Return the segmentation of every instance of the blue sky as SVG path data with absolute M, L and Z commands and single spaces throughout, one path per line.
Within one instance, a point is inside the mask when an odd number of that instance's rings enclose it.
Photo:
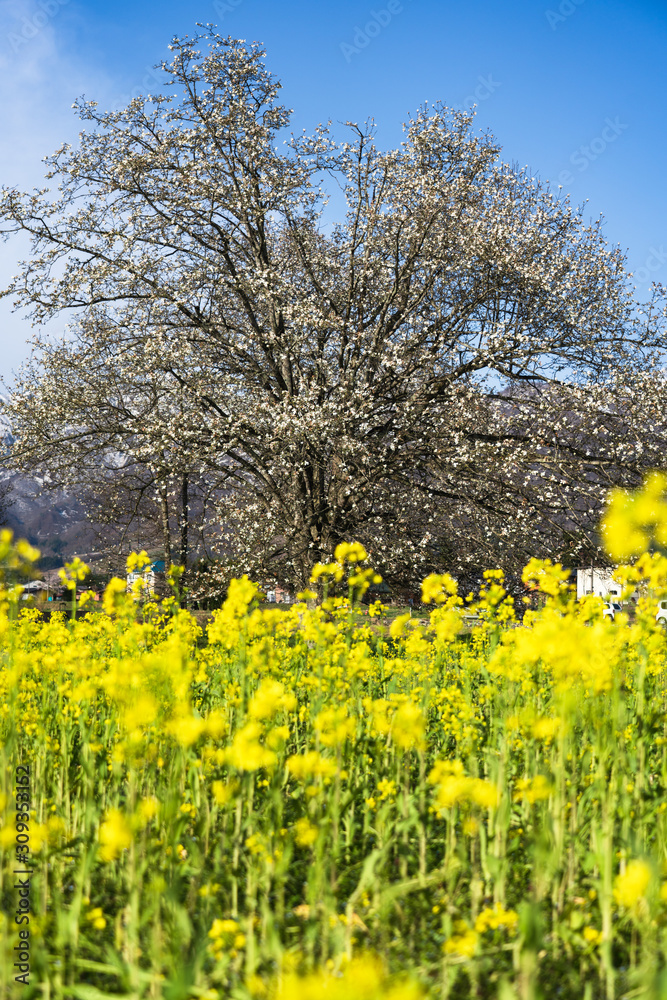
M 42 182 L 41 158 L 65 140 L 75 143 L 79 125 L 70 106 L 81 93 L 107 107 L 118 106 L 134 94 L 157 89 L 150 68 L 165 56 L 172 35 L 193 33 L 196 21 L 217 23 L 224 34 L 265 43 L 268 67 L 283 81 L 283 101 L 294 110 L 294 128 L 310 130 L 320 121 L 376 119 L 380 144 L 394 147 L 401 139 L 401 122 L 425 100 L 459 106 L 477 101 L 477 126 L 494 132 L 507 160 L 529 165 L 532 172 L 563 186 L 591 217 L 605 216 L 607 240 L 626 249 L 640 299 L 647 296 L 652 279 L 667 284 L 667 208 L 664 190 L 667 35 L 667 3 L 636 0 L 516 0 L 502 4 L 484 0 L 451 3 L 432 0 L 343 0 L 315 5 L 288 0 L 190 0 L 186 5 L 171 0 L 103 3 L 68 0 L 0 0 L 1 183 L 29 188 Z M 11 312 L 7 301 L 0 303 L 0 378 L 6 385 L 29 351 L 30 325 Z M 0 284 L 4 285 L 28 247 L 14 243 L 0 249 Z

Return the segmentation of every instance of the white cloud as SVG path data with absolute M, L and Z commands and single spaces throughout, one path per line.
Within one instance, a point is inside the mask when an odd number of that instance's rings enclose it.
M 3 140 L 0 146 L 0 184 L 27 190 L 45 185 L 43 157 L 51 153 L 65 141 L 76 142 L 80 124 L 70 106 L 78 95 L 109 91 L 109 79 L 75 50 L 70 40 L 76 34 L 69 29 L 76 16 L 75 5 L 56 0 L 29 2 L 22 0 L 1 0 L 0 5 L 0 130 Z M 27 339 L 32 333 L 29 323 L 11 311 L 10 301 L 3 298 L 0 302 L 0 382 L 11 383 L 12 373 L 29 354 Z M 13 237 L 7 244 L 0 244 L 0 287 L 4 288 L 17 269 L 18 261 L 29 254 L 29 241 Z M 53 326 L 54 331 L 63 329 L 64 322 Z

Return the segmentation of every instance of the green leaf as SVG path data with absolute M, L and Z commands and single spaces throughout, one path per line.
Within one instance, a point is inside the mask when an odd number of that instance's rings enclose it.
M 79 968 L 111 975 L 118 976 L 122 975 L 122 970 L 116 966 L 109 964 L 101 963 L 86 959 L 75 959 L 74 964 Z
M 83 984 L 65 987 L 65 995 L 75 998 L 75 1000 L 139 1000 L 139 995 L 135 993 L 129 994 L 111 994 L 101 990 L 91 985 Z

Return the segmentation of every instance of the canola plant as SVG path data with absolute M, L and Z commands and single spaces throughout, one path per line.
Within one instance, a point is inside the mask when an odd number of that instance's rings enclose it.
M 450 576 L 432 575 L 423 584 L 423 600 L 433 607 L 425 624 L 406 613 L 388 625 L 380 603 L 364 623 L 350 609 L 374 575 L 360 544 L 339 545 L 334 562 L 315 569 L 312 590 L 287 610 L 260 609 L 257 585 L 236 579 L 204 635 L 192 615 L 172 601 L 138 604 L 121 579 L 110 582 L 102 609 L 78 618 L 21 609 L 20 588 L 6 583 L 0 595 L 0 897 L 0 993 L 8 998 L 218 1000 L 416 1000 L 420 998 L 667 997 L 667 639 L 655 620 L 655 602 L 667 592 L 665 479 L 653 476 L 638 496 L 615 495 L 605 525 L 611 554 L 630 562 L 617 572 L 624 589 L 641 593 L 634 620 L 604 621 L 599 598 L 577 602 L 561 566 L 533 559 L 524 572 L 525 584 L 541 595 L 541 607 L 519 617 L 499 571 L 489 571 L 479 595 L 463 600 Z M 3 533 L 0 560 L 6 568 L 26 568 L 37 553 Z M 73 591 L 85 571 L 77 561 L 64 574 Z M 479 616 L 472 630 L 463 629 L 463 611 Z

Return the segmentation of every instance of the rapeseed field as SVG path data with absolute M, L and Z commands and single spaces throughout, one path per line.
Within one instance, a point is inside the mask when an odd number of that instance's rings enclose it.
M 0 994 L 5 997 L 101 1000 L 108 997 L 219 1000 L 415 1000 L 422 998 L 666 998 L 667 994 L 667 639 L 655 620 L 656 600 L 667 592 L 667 560 L 653 544 L 667 542 L 665 481 L 655 476 L 638 497 L 615 496 L 607 518 L 608 543 L 613 557 L 631 559 L 618 578 L 640 595 L 634 620 L 604 621 L 599 598 L 577 602 L 561 566 L 533 559 L 523 574 L 540 607 L 519 618 L 499 571 L 489 571 L 480 593 L 467 601 L 447 575 L 424 580 L 423 599 L 434 610 L 421 622 L 404 614 L 387 626 L 379 603 L 362 626 L 349 610 L 374 575 L 360 544 L 341 545 L 332 564 L 316 568 L 312 590 L 287 610 L 260 609 L 256 584 L 237 579 L 204 635 L 191 614 L 171 603 L 138 603 L 117 580 L 108 586 L 102 610 L 73 620 L 20 609 L 20 590 L 6 583 L 1 593 Z M 3 533 L 0 556 L 7 569 L 30 565 L 35 552 Z M 479 615 L 471 632 L 462 629 L 463 611 Z M 74 586 L 82 571 L 79 562 L 67 570 Z

